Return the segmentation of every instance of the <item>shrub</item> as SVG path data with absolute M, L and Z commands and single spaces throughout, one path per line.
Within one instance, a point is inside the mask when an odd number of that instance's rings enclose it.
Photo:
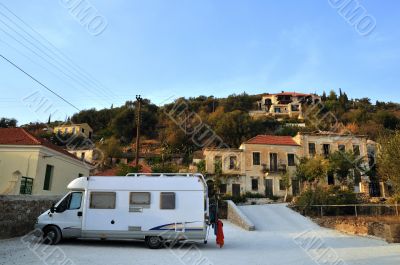
M 311 205 L 339 205 L 358 204 L 359 202 L 355 193 L 349 190 L 341 190 L 339 186 L 334 186 L 332 187 L 317 187 L 315 190 L 309 189 L 303 192 L 296 200 L 294 204 L 297 206 L 300 211 L 307 215 L 316 215 L 320 214 L 320 207 L 311 207 Z M 355 208 L 351 207 L 326 207 L 322 209 L 324 210 L 324 215 L 345 215 L 352 214 Z
M 129 173 L 136 173 L 140 172 L 141 168 L 141 165 L 135 166 L 130 166 L 126 164 L 120 164 L 118 165 L 117 174 L 119 176 L 124 176 Z
M 240 196 L 236 196 L 226 195 L 222 197 L 222 200 L 232 200 L 235 204 L 238 203 L 244 203 L 248 200 L 247 199 L 245 195 Z
M 178 167 L 176 165 L 169 163 L 166 163 L 162 164 L 155 164 L 151 165 L 152 172 L 155 173 L 174 173 L 179 171 Z
M 266 196 L 265 195 L 260 193 L 256 193 L 246 192 L 244 196 L 244 197 L 249 198 L 266 198 Z

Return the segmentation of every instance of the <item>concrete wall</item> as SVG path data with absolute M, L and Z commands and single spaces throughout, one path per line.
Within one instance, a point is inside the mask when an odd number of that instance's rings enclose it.
M 38 216 L 49 208 L 54 203 L 58 201 L 61 197 L 55 196 L 45 196 L 11 195 L 5 196 L 0 194 L 0 239 L 10 238 L 12 237 L 21 236 L 34 229 L 34 225 Z
M 229 200 L 225 201 L 227 202 L 228 212 L 227 219 L 233 223 L 241 227 L 246 230 L 252 231 L 255 230 L 255 226 L 241 210 L 237 207 L 233 201 Z

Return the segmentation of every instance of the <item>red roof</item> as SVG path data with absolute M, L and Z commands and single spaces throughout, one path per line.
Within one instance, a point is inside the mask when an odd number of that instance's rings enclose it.
M 275 145 L 284 145 L 295 146 L 299 146 L 293 139 L 291 136 L 283 136 L 265 135 L 258 135 L 254 137 L 245 142 L 245 144 L 256 144 Z
M 268 94 L 264 94 L 264 96 L 286 96 L 303 97 L 311 96 L 314 94 L 308 94 L 293 92 L 280 92 L 282 93 Z
M 0 145 L 41 145 L 70 157 L 75 159 L 81 161 L 79 158 L 60 147 L 52 143 L 45 139 L 37 137 L 31 134 L 22 128 L 0 128 Z

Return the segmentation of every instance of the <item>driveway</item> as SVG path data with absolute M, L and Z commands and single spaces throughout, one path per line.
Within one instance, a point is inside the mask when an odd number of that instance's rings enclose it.
M 400 244 L 388 244 L 381 240 L 363 237 L 345 235 L 335 231 L 319 227 L 306 218 L 287 208 L 282 203 L 274 205 L 265 205 L 243 206 L 239 208 L 256 224 L 256 231 L 246 231 L 226 221 L 224 222 L 225 246 L 221 249 L 216 246 L 215 237 L 211 234 L 207 245 L 200 243 L 194 245 L 186 244 L 170 249 L 151 250 L 146 248 L 142 242 L 116 241 L 118 242 L 104 241 L 74 240 L 67 241 L 55 246 L 40 245 L 38 249 L 32 250 L 18 238 L 6 240 L 0 240 L 0 264 L 60 264 L 68 262 L 64 265 L 81 264 L 121 264 L 194 264 L 198 265 L 219 264 L 313 264 L 369 264 L 373 265 L 400 264 Z

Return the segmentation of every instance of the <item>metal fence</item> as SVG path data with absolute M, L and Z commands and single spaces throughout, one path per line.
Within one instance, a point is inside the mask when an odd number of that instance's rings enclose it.
M 302 205 L 304 206 L 293 205 L 289 206 L 290 208 L 303 214 L 303 215 L 316 216 L 372 216 L 399 216 L 400 206 L 392 204 L 348 204 L 346 205 Z

